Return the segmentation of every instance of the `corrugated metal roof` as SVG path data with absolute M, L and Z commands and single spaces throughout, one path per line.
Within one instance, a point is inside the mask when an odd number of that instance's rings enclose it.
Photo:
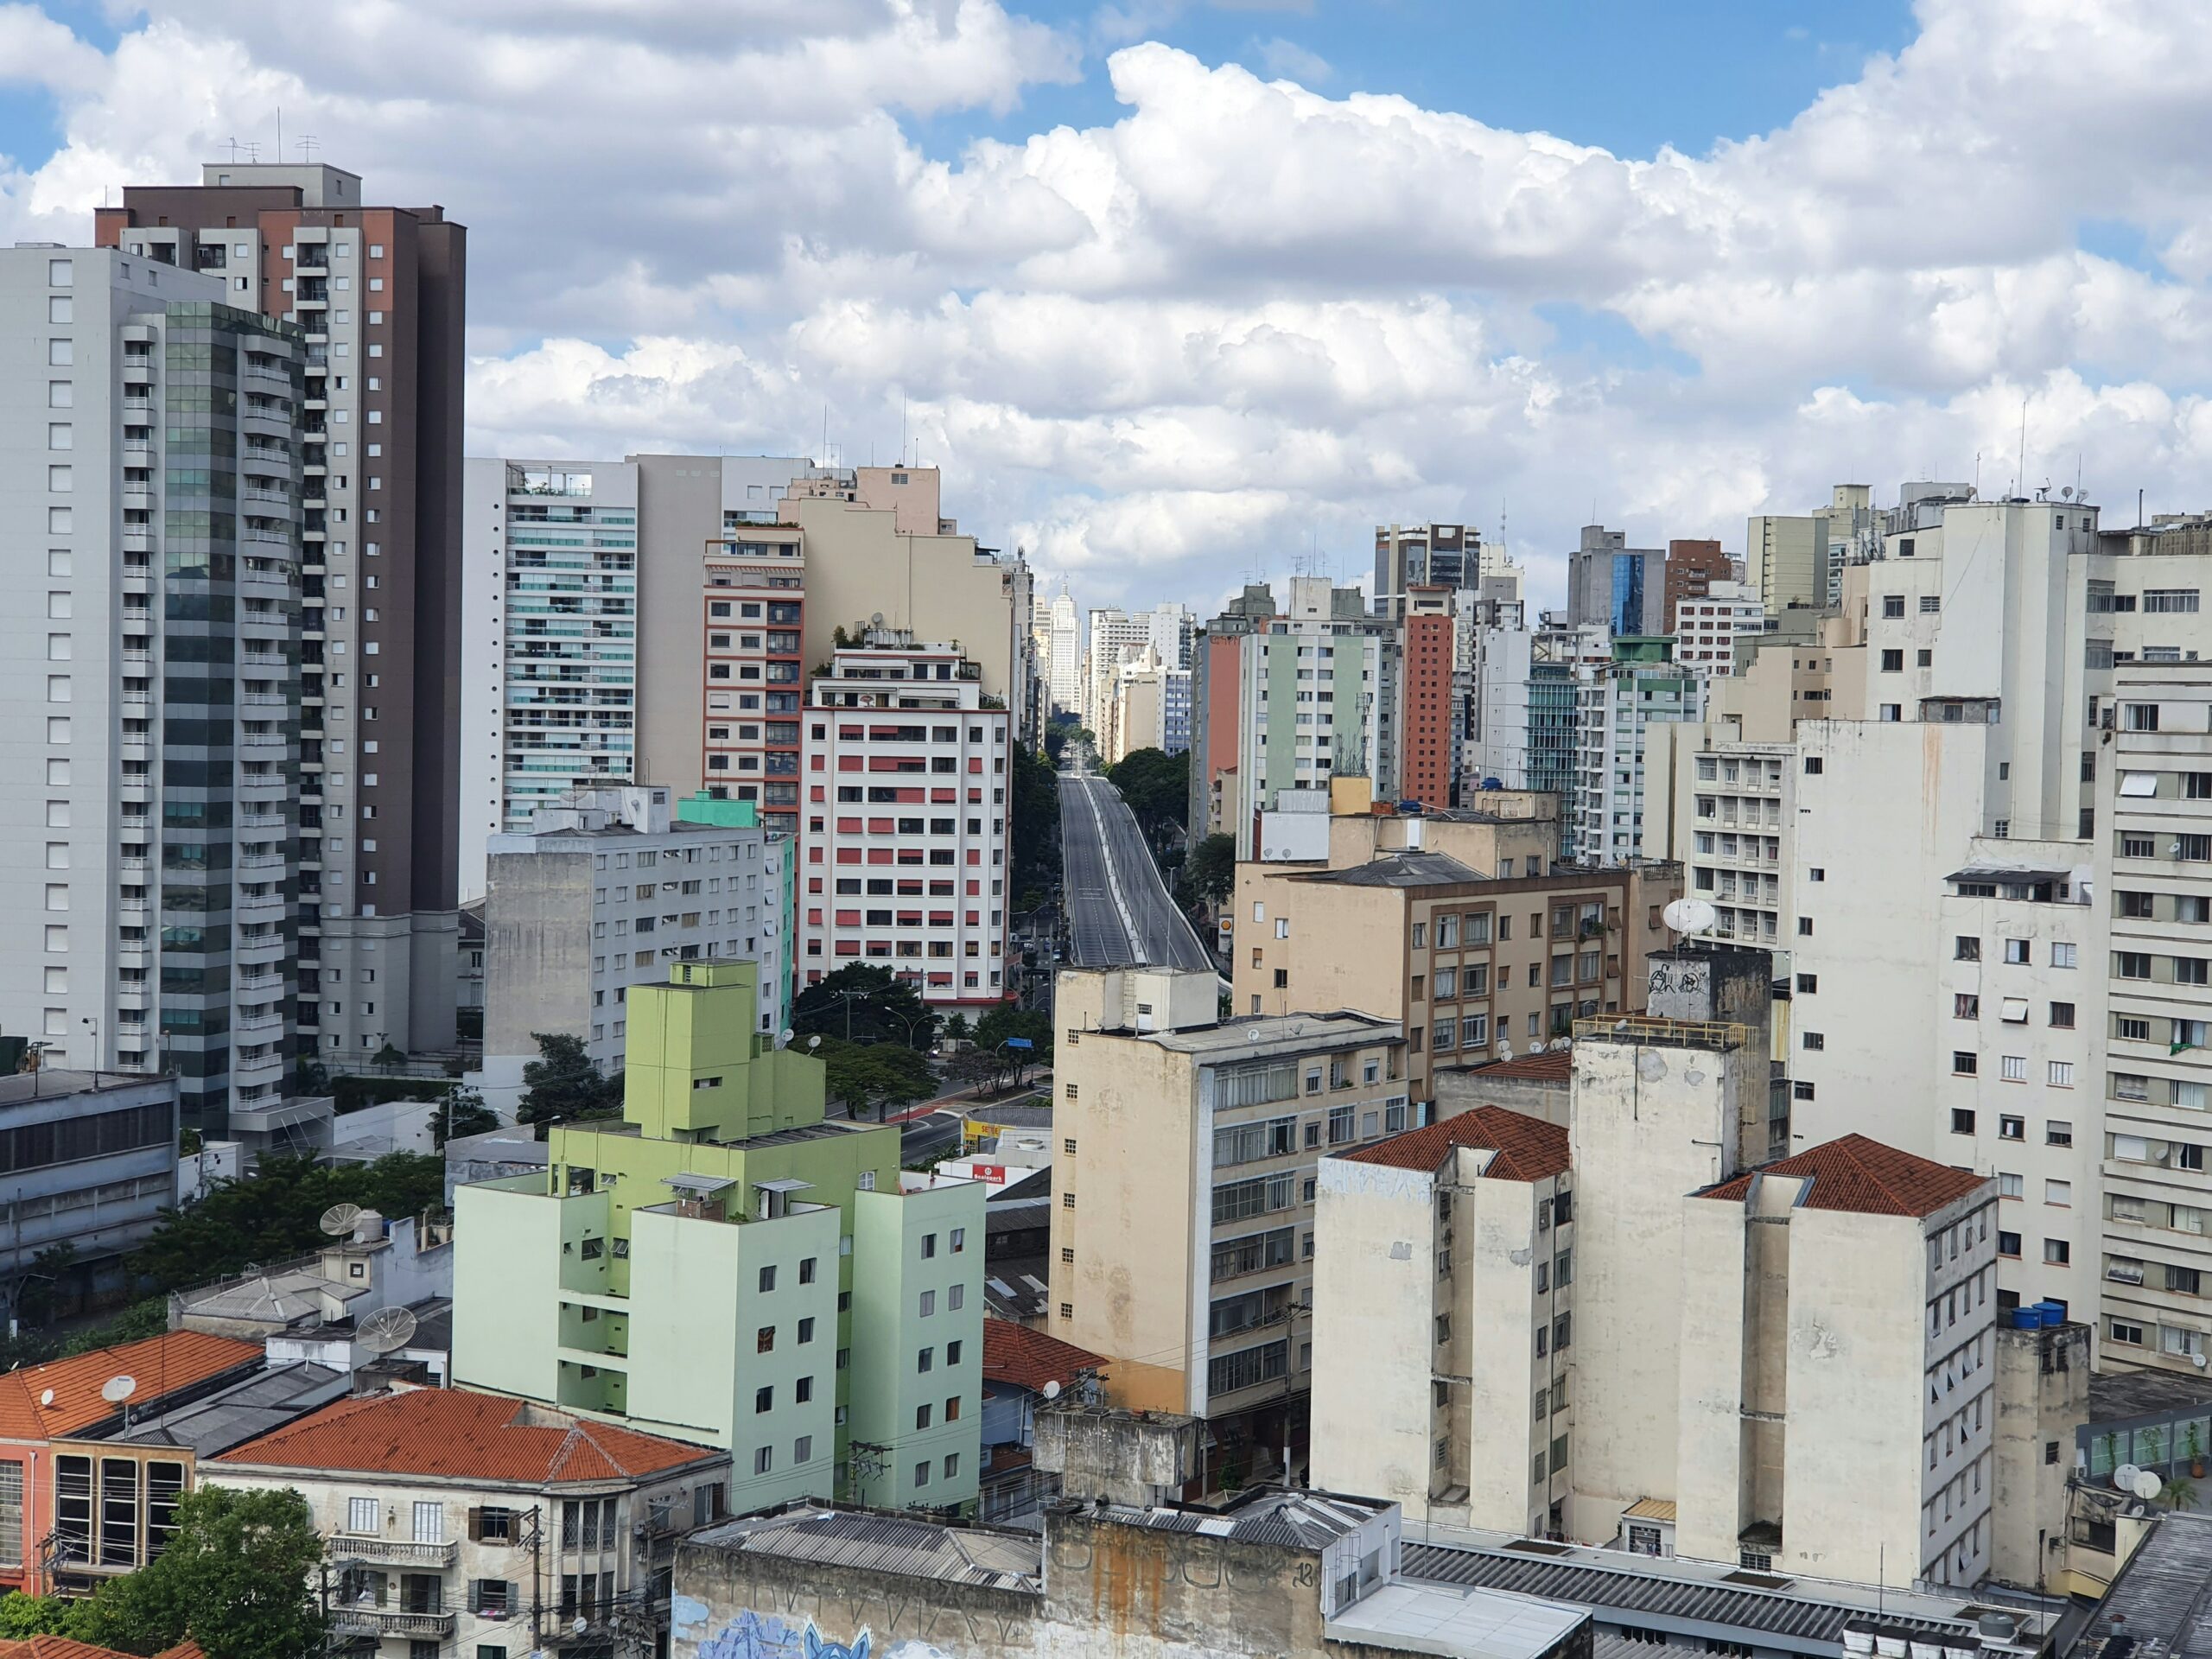
M 2167 1513 L 2126 1563 L 2073 1651 L 2073 1659 L 2114 1659 L 2125 1650 L 2163 1659 L 2204 1659 L 2212 1650 L 2212 1518 L 2183 1510 Z
M 1282 1548 L 1317 1551 L 1379 1514 L 1380 1506 L 1328 1494 L 1273 1492 L 1262 1493 L 1225 1511 L 1155 1507 L 1146 1509 L 1111 1506 L 1103 1512 L 1118 1523 L 1160 1530 L 1200 1533 Z
M 1871 1617 L 1867 1609 L 1815 1596 L 1751 1589 L 1570 1560 L 1408 1541 L 1403 1548 L 1403 1573 L 1410 1578 L 1503 1590 L 1584 1605 L 1607 1616 L 1628 1614 L 1726 1626 L 1811 1643 L 1840 1643 L 1846 1623 Z M 1970 1619 L 1933 1619 L 1891 1611 L 1884 1623 L 1950 1636 L 1979 1634 Z
M 1624 1512 L 1625 1518 L 1674 1522 L 1677 1518 L 1677 1503 L 1672 1500 L 1645 1497 L 1640 1499 Z
M 690 1545 L 962 1584 L 1036 1593 L 1042 1589 L 1042 1539 L 1036 1535 L 953 1527 L 931 1522 L 867 1512 L 809 1506 L 734 1522 L 693 1535 Z

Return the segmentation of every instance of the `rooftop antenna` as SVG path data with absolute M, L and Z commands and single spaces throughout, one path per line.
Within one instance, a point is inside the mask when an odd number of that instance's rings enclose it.
M 2018 470 L 2016 474 L 2016 495 L 2024 495 L 2026 490 L 2024 469 L 2024 447 L 2028 413 L 2029 399 L 2024 394 L 2021 418 Z
M 417 1327 L 416 1316 L 407 1307 L 393 1306 L 382 1308 L 369 1315 L 359 1324 L 357 1333 L 363 1345 L 375 1354 L 382 1357 L 406 1345 L 415 1336 Z
M 302 152 L 302 161 L 309 164 L 313 163 L 315 153 L 319 148 L 319 139 L 314 135 L 303 135 L 296 141 Z
M 284 147 L 283 143 L 281 106 L 276 106 L 276 147 L 277 161 L 281 164 Z
M 910 398 L 902 390 L 902 418 L 901 443 L 899 448 L 899 465 L 905 465 L 908 455 L 910 417 Z

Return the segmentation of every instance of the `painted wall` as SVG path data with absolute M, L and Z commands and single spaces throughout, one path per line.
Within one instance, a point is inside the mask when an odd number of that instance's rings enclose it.
M 872 1471 L 855 1467 L 858 1501 L 890 1508 L 966 1503 L 976 1497 L 981 1456 L 982 1318 L 981 1284 L 985 1187 L 965 1181 L 906 1193 L 880 1191 L 856 1194 L 854 1205 L 853 1323 L 869 1339 L 855 1351 L 849 1383 L 851 1440 L 896 1448 L 874 1460 Z

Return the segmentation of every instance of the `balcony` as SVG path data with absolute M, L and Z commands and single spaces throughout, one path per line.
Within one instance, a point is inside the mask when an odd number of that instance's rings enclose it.
M 443 1642 L 451 1638 L 455 1626 L 455 1615 L 451 1612 L 412 1612 L 372 1607 L 349 1606 L 333 1609 L 330 1619 L 331 1629 L 335 1634 L 378 1638 L 391 1637 Z
M 360 1535 L 338 1535 L 327 1540 L 326 1552 L 332 1561 L 420 1567 L 445 1568 L 456 1564 L 457 1541 L 424 1542 Z

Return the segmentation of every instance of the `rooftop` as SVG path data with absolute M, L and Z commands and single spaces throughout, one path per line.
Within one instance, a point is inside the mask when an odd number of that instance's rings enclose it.
M 1090 1510 L 1118 1523 L 1152 1530 L 1193 1533 L 1249 1543 L 1304 1550 L 1319 1550 L 1354 1530 L 1392 1506 L 1375 1500 L 1322 1492 L 1264 1487 L 1252 1489 L 1220 1510 L 1173 1506 L 1133 1507 L 1107 1504 Z
M 1953 1596 L 1745 1571 L 1730 1564 L 1643 1556 L 1611 1548 L 1552 1543 L 1491 1533 L 1466 1532 L 1462 1543 L 1403 1542 L 1402 1577 L 1496 1589 L 1585 1605 L 1609 1621 L 1681 1633 L 1691 1647 L 1715 1634 L 1713 1626 L 1758 1634 L 1764 1645 L 1827 1659 L 1839 1652 L 1845 1624 L 1880 1615 L 1884 1624 L 1953 1639 L 1946 1645 L 1974 1646 L 1981 1612 L 2001 1611 L 2034 1624 L 2036 1616 L 2009 1606 L 2001 1610 Z M 2019 1650 L 2033 1651 L 2037 1639 L 2024 1634 Z
M 2089 1389 L 2090 1421 L 2117 1421 L 2212 1406 L 2212 1378 L 2203 1374 L 2183 1375 L 2149 1370 L 2093 1374 Z
M 1484 874 L 1442 853 L 1422 851 L 1385 852 L 1363 863 L 1344 868 L 1307 873 L 1296 879 L 1311 882 L 1376 887 L 1419 887 L 1479 882 L 1490 879 Z
M 1799 1201 L 1798 1208 L 1916 1217 L 1929 1217 L 1989 1182 L 1988 1178 L 1919 1157 L 1854 1133 L 1740 1175 L 1698 1196 L 1740 1203 L 1762 1177 L 1806 1179 L 1811 1182 Z
M 42 1634 L 19 1640 L 0 1642 L 0 1659 L 130 1659 L 130 1655 L 56 1635 Z M 204 1652 L 195 1642 L 188 1640 L 156 1656 L 155 1659 L 205 1659 Z
M 691 1535 L 683 1547 L 720 1549 L 886 1573 L 1040 1595 L 1043 1583 L 1042 1538 L 1036 1533 L 954 1526 L 898 1515 L 800 1503 L 780 1510 L 729 1522 Z
M 986 1311 L 991 1318 L 1014 1322 L 1043 1317 L 1049 1303 L 1048 1266 L 1046 1257 L 1041 1255 L 990 1262 L 986 1266 L 983 1287 Z
M 91 1071 L 48 1065 L 34 1071 L 0 1076 L 0 1105 L 24 1103 L 32 1100 L 97 1091 L 105 1093 L 166 1086 L 164 1078 L 104 1071 L 97 1076 Z
M 1488 1148 L 1496 1153 L 1482 1173 L 1487 1179 L 1532 1182 L 1557 1177 L 1570 1167 L 1568 1130 L 1562 1127 L 1493 1105 L 1484 1105 L 1341 1155 L 1347 1160 L 1426 1171 L 1436 1170 L 1455 1147 Z
M 187 1448 L 206 1459 L 276 1430 L 305 1414 L 346 1395 L 351 1382 L 346 1372 L 299 1360 L 270 1366 L 203 1399 L 168 1409 L 134 1416 L 129 1426 L 99 1437 L 105 1441 Z
M 1081 1370 L 1101 1371 L 1109 1363 L 1104 1357 L 1039 1331 L 1001 1319 L 987 1317 L 983 1322 L 982 1376 L 985 1381 L 1007 1383 L 1041 1393 L 1049 1382 L 1065 1387 L 1073 1382 Z
M 111 1379 L 128 1375 L 137 1383 L 130 1397 L 134 1410 L 149 1408 L 160 1400 L 263 1361 L 260 1345 L 188 1331 L 176 1332 L 0 1375 L 0 1436 L 35 1440 L 80 1433 L 121 1414 L 120 1408 L 101 1397 L 102 1388 Z
M 1451 1068 L 1479 1081 L 1527 1082 L 1566 1084 L 1572 1082 L 1573 1059 L 1570 1047 L 1560 1046 L 1473 1066 Z
M 1135 1033 L 1139 1039 L 1219 1064 L 1240 1053 L 1257 1058 L 1403 1039 L 1400 1023 L 1346 1010 L 1332 1013 L 1242 1017 L 1192 1029 Z
M 2135 1649 L 2160 1659 L 2202 1659 L 2212 1655 L 2212 1622 L 2200 1613 L 2208 1581 L 2212 1581 L 2212 1516 L 2188 1511 L 2168 1511 L 2125 1564 L 2072 1650 L 2069 1659 L 2121 1659 Z
M 537 1484 L 607 1481 L 656 1473 L 727 1454 L 588 1420 L 533 1403 L 455 1389 L 423 1389 L 346 1400 L 223 1455 L 216 1462 L 234 1465 L 367 1473 L 390 1477 L 437 1477 Z
M 1324 1632 L 1330 1640 L 1465 1659 L 1536 1659 L 1554 1650 L 1592 1618 L 1588 1610 L 1483 1588 L 1413 1582 L 1401 1580 L 1380 1585 L 1326 1621 Z

